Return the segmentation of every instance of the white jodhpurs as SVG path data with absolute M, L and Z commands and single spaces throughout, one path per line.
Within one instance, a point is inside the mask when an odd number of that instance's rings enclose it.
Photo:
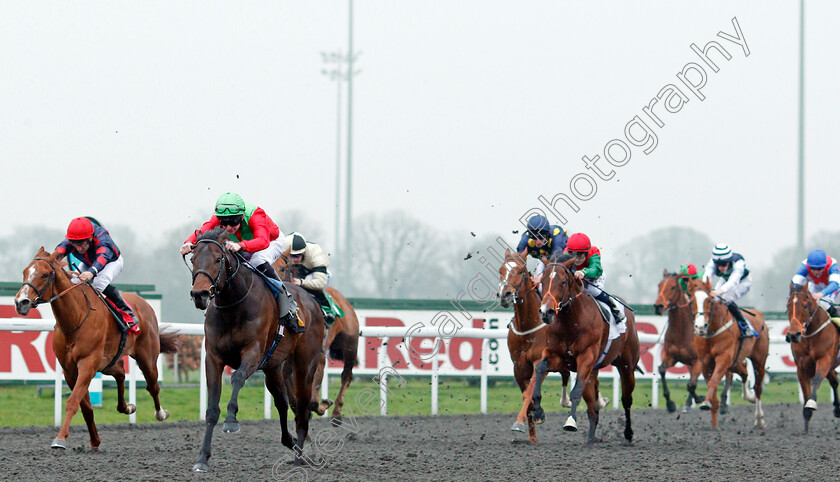
M 124 263 L 122 255 L 115 260 L 106 264 L 99 273 L 95 276 L 91 282 L 92 285 L 97 291 L 102 292 L 107 286 L 113 282 L 123 269 Z M 89 268 L 86 264 L 82 263 L 79 268 L 83 272 Z M 79 283 L 78 278 L 72 278 L 72 281 L 75 285 Z

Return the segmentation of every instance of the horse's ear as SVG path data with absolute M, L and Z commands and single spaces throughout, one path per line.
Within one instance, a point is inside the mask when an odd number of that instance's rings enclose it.
M 47 253 L 44 249 L 44 253 L 47 254 L 48 254 L 48 258 L 52 261 L 54 261 L 59 257 L 59 253 L 58 250 L 53 251 L 51 254 Z
M 42 246 L 41 246 L 35 256 L 38 257 L 41 255 L 46 253 L 45 248 Z
M 509 246 L 505 251 L 505 255 L 506 257 L 510 256 L 511 252 Z
M 663 277 L 667 277 L 669 274 L 668 270 L 666 269 L 668 268 L 663 268 Z
M 711 290 L 711 284 L 709 279 L 708 279 L 706 280 L 705 280 L 704 284 L 708 290 Z

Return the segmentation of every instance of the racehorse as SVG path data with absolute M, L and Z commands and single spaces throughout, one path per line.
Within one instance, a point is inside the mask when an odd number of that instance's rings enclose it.
M 663 270 L 663 278 L 658 285 L 659 291 L 654 307 L 655 314 L 660 315 L 667 310 L 668 314 L 668 320 L 661 353 L 662 362 L 658 368 L 663 386 L 663 394 L 669 412 L 675 412 L 677 407 L 670 397 L 670 392 L 666 383 L 666 376 L 667 370 L 679 362 L 690 368 L 693 377 L 687 385 L 689 393 L 682 413 L 688 412 L 692 406 L 693 402 L 700 403 L 705 397 L 696 395 L 695 391 L 698 378 L 701 370 L 694 344 L 695 335 L 693 319 L 688 294 L 684 292 L 679 282 L 679 274 Z M 727 413 L 727 397 L 733 374 L 727 372 L 725 388 L 722 393 L 720 409 L 721 414 Z
M 193 471 L 208 471 L 213 430 L 219 419 L 222 374 L 225 364 L 237 370 L 231 377 L 232 392 L 222 431 L 230 433 L 238 432 L 240 427 L 236 417 L 238 409 L 238 394 L 248 377 L 258 370 L 263 370 L 267 387 L 273 398 L 280 417 L 281 444 L 295 451 L 295 464 L 300 465 L 302 451 L 309 427 L 310 407 L 299 403 L 295 410 L 296 438 L 292 438 L 287 427 L 288 405 L 284 395 L 282 364 L 289 359 L 292 364 L 295 378 L 294 391 L 298 400 L 308 399 L 317 364 L 324 327 L 323 318 L 317 305 L 296 286 L 287 286 L 299 306 L 298 315 L 307 327 L 303 333 L 295 334 L 280 326 L 277 303 L 267 284 L 251 269 L 245 266 L 240 255 L 231 252 L 223 247 L 228 235 L 224 229 L 216 228 L 199 236 L 192 252 L 192 287 L 190 294 L 197 309 L 205 310 L 206 377 L 208 390 L 205 434 L 199 458 L 193 467 Z M 278 335 L 284 331 L 285 335 L 277 343 Z
M 66 441 L 72 419 L 80 407 L 89 432 L 91 449 L 96 452 L 100 444 L 88 391 L 89 384 L 98 371 L 116 378 L 118 399 L 117 411 L 128 415 L 137 411 L 134 404 L 126 404 L 124 396 L 125 369 L 120 355 L 128 355 L 135 359 L 146 380 L 147 390 L 155 403 L 155 419 L 162 421 L 168 419 L 168 412 L 160 407 L 157 360 L 159 352 L 172 353 L 177 352 L 177 335 L 170 333 L 159 333 L 155 313 L 145 300 L 135 294 L 125 293 L 124 298 L 134 309 L 140 331 L 137 335 L 123 335 L 109 310 L 91 286 L 85 283 L 73 284 L 69 273 L 63 269 L 68 263 L 59 260 L 58 252 L 48 253 L 42 246 L 23 272 L 23 284 L 15 298 L 16 312 L 24 317 L 33 308 L 42 303 L 50 303 L 56 322 L 52 344 L 55 355 L 64 372 L 65 380 L 72 391 L 66 403 L 64 422 L 51 448 L 66 449 Z M 125 345 L 121 347 L 122 336 L 126 336 Z
M 708 388 L 707 396 L 700 406 L 701 410 L 711 410 L 711 428 L 717 428 L 718 424 L 719 401 L 717 395 L 717 388 L 722 378 L 730 371 L 740 374 L 742 381 L 743 397 L 756 404 L 754 426 L 760 428 L 765 428 L 764 415 L 760 399 L 762 393 L 766 359 L 768 355 L 769 345 L 769 333 L 762 313 L 756 310 L 744 310 L 746 317 L 760 336 L 740 339 L 740 329 L 725 304 L 710 296 L 711 288 L 709 281 L 689 279 L 689 289 L 692 312 L 695 318 L 695 347 L 700 365 Z M 751 360 L 755 377 L 754 394 L 750 392 L 747 381 L 747 370 L 744 362 L 747 357 Z
M 507 308 L 514 304 L 514 318 L 509 326 L 507 341 L 511 358 L 514 365 L 514 378 L 523 394 L 523 405 L 511 430 L 525 433 L 525 424 L 527 419 L 529 440 L 537 443 L 535 424 L 544 423 L 545 415 L 543 410 L 534 414 L 530 396 L 534 386 L 533 376 L 535 363 L 540 360 L 546 344 L 544 328 L 548 326 L 541 321 L 539 311 L 540 300 L 537 289 L 528 273 L 526 263 L 522 257 L 508 249 L 505 254 L 505 258 L 500 270 L 500 289 L 498 295 L 501 306 Z M 570 374 L 569 370 L 561 370 L 562 384 L 561 407 L 571 407 L 568 391 L 568 385 Z M 599 404 L 601 409 L 607 405 L 607 400 L 601 397 L 599 392 Z
M 542 379 L 548 370 L 557 371 L 561 369 L 576 371 L 578 375 L 571 393 L 571 413 L 564 425 L 565 431 L 577 431 L 576 410 L 582 397 L 586 402 L 589 421 L 588 444 L 595 442 L 595 432 L 599 418 L 599 409 L 597 401 L 598 385 L 597 370 L 611 364 L 619 370 L 622 387 L 622 402 L 625 413 L 625 424 L 624 437 L 630 443 L 633 436 L 630 412 L 633 391 L 635 387 L 635 371 L 640 357 L 640 349 L 633 311 L 626 313 L 626 332 L 615 339 L 609 340 L 610 325 L 604 322 L 601 312 L 594 298 L 585 291 L 581 281 L 574 277 L 571 268 L 574 259 L 565 254 L 558 259 L 548 264 L 542 278 L 541 285 L 543 295 L 540 310 L 543 321 L 550 323 L 546 335 L 547 344 L 540 361 L 536 366 L 535 385 L 532 398 L 536 412 L 540 407 Z
M 328 287 L 324 291 L 329 294 L 345 314 L 341 317 L 336 316 L 335 321 L 326 331 L 321 355 L 318 362 L 318 367 L 314 378 L 311 401 L 318 402 L 320 388 L 326 363 L 326 356 L 323 351 L 328 351 L 330 358 L 342 361 L 341 386 L 338 394 L 334 402 L 331 417 L 331 424 L 338 425 L 342 420 L 342 408 L 344 404 L 344 396 L 353 379 L 353 369 L 357 362 L 357 357 L 360 331 L 358 318 L 350 302 L 336 288 Z M 282 256 L 272 265 L 280 277 L 286 281 L 290 281 L 294 268 L 288 269 L 288 259 Z M 316 413 L 323 415 L 328 407 L 329 400 L 322 400 L 317 405 Z
M 817 408 L 817 392 L 823 379 L 827 378 L 831 385 L 834 397 L 834 416 L 840 419 L 840 401 L 838 401 L 838 378 L 834 370 L 840 363 L 840 336 L 834 326 L 826 330 L 832 323 L 828 313 L 818 306 L 805 285 L 798 286 L 791 283 L 787 309 L 790 326 L 786 340 L 791 343 L 791 348 L 797 369 L 797 373 L 805 402 L 803 409 L 804 425 L 805 432 L 809 432 L 809 423 L 813 413 Z

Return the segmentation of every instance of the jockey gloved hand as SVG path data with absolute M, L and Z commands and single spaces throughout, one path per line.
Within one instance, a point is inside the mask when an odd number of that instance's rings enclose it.
M 575 271 L 574 276 L 579 280 L 583 280 L 585 276 L 585 273 L 581 270 L 577 270 L 579 271 Z
M 191 243 L 186 243 L 180 247 L 180 254 L 184 255 L 188 254 L 192 252 L 193 244 Z
M 89 271 L 85 271 L 79 275 L 79 279 L 82 283 L 86 283 L 92 280 L 94 277 L 93 273 Z
M 225 244 L 226 249 L 227 249 L 232 252 L 237 252 L 241 250 L 243 246 L 239 243 L 234 242 L 229 240 L 227 240 Z
M 824 293 L 820 292 L 815 292 L 817 293 L 812 293 L 812 296 L 815 301 L 817 301 L 823 298 L 824 297 Z

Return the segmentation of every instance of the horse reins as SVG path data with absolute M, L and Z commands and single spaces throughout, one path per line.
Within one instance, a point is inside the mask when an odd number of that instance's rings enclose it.
M 555 311 L 559 313 L 561 311 L 566 307 L 570 305 L 573 301 L 581 295 L 584 291 L 583 289 L 577 294 L 573 296 L 570 295 L 568 299 L 561 304 L 560 301 L 555 298 L 551 292 L 551 287 L 554 278 L 550 276 L 549 279 L 549 285 L 546 291 L 546 296 L 550 296 L 555 302 Z M 555 262 L 548 265 L 547 264 L 547 268 L 554 265 L 558 265 L 562 267 L 568 274 L 570 278 L 574 278 L 570 271 L 564 264 Z M 579 280 L 578 283 L 582 285 Z
M 21 286 L 29 286 L 37 293 L 37 297 L 33 302 L 33 308 L 37 308 L 40 304 L 53 302 L 72 290 L 77 288 L 87 283 L 78 283 L 66 289 L 46 300 L 42 300 L 42 295 L 52 286 L 55 293 L 54 284 L 56 277 L 56 269 L 51 260 L 45 258 L 37 257 L 33 260 L 40 261 L 44 261 L 52 268 L 47 282 L 40 291 L 35 285 L 29 282 L 23 282 Z M 68 335 L 78 330 L 86 322 L 89 317 L 90 313 L 93 309 L 87 294 L 83 290 L 83 293 L 88 304 L 88 311 L 83 320 L 75 327 L 69 331 L 64 331 L 58 323 L 57 325 L 64 334 Z
M 831 321 L 830 315 L 826 322 L 813 332 L 808 334 L 804 333 L 811 324 L 818 311 L 818 309 L 813 310 L 809 319 L 803 323 L 796 318 L 796 300 L 798 297 L 798 293 L 795 293 L 792 299 L 792 308 L 791 319 L 794 320 L 802 326 L 803 333 L 801 334 L 802 338 L 809 338 L 814 336 L 821 332 Z M 811 301 L 810 299 L 806 304 L 806 308 L 810 307 Z

